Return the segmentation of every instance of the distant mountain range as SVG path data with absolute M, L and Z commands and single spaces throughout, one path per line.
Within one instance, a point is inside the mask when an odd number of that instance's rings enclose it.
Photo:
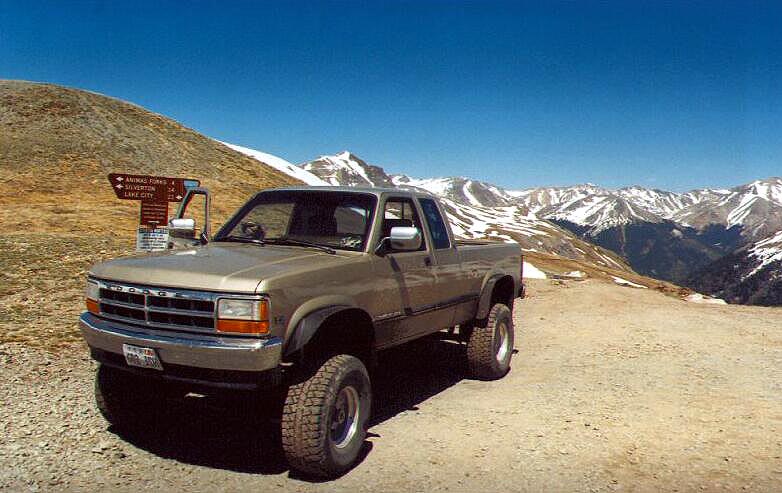
M 315 184 L 358 186 L 413 187 L 426 190 L 440 197 L 447 208 L 456 234 L 469 238 L 492 237 L 517 240 L 528 251 L 543 251 L 574 258 L 584 258 L 610 266 L 619 259 L 614 254 L 606 258 L 605 250 L 612 251 L 639 273 L 689 286 L 706 293 L 721 296 L 733 302 L 764 304 L 782 303 L 782 297 L 773 283 L 782 265 L 782 218 L 782 178 L 771 178 L 728 189 L 702 189 L 679 193 L 635 186 L 613 190 L 591 184 L 514 190 L 464 177 L 424 178 L 387 174 L 382 167 L 370 164 L 347 151 L 335 155 L 323 156 L 297 167 L 311 175 L 303 181 Z M 591 244 L 605 249 L 595 250 Z
M 740 247 L 771 235 L 782 229 L 782 179 L 772 178 L 729 189 L 705 189 L 679 193 L 633 187 L 616 190 L 610 190 L 590 185 L 561 188 L 549 188 L 526 190 L 518 194 L 521 201 L 540 217 L 547 218 L 597 244 L 619 253 L 640 273 L 682 284 L 695 285 L 692 275 Z

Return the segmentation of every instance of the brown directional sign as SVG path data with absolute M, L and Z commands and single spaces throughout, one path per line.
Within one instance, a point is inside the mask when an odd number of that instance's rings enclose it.
M 174 202 L 181 201 L 185 194 L 187 188 L 195 187 L 201 185 L 198 180 L 145 175 L 139 175 L 116 173 L 111 173 L 108 177 L 116 196 L 121 199 L 130 200 L 140 200 L 150 202 Z
M 168 216 L 168 202 L 156 202 L 142 201 L 140 211 L 140 225 L 154 228 L 167 226 Z

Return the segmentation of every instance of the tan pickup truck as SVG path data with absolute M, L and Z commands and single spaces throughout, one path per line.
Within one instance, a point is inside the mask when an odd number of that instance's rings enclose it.
M 497 379 L 509 372 L 514 343 L 513 300 L 523 295 L 521 250 L 517 244 L 455 241 L 440 204 L 433 196 L 415 191 L 329 187 L 271 189 L 257 193 L 210 239 L 204 235 L 198 245 L 159 253 L 115 259 L 91 267 L 86 290 L 87 311 L 80 316 L 80 326 L 94 359 L 100 362 L 95 388 L 98 409 L 115 427 L 137 422 L 160 401 L 161 386 L 226 387 L 284 395 L 281 421 L 283 449 L 292 468 L 311 474 L 331 477 L 353 466 L 365 439 L 372 399 L 368 369 L 376 364 L 376 352 L 446 329 L 467 345 L 468 368 L 476 379 Z M 180 218 L 176 225 L 195 239 L 194 221 Z

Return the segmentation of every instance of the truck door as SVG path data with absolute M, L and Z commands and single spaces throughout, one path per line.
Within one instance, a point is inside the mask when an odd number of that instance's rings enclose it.
M 383 218 L 381 238 L 389 236 L 391 228 L 399 226 L 414 226 L 422 232 L 422 244 L 418 251 L 396 252 L 388 249 L 382 256 L 376 257 L 376 264 L 378 279 L 383 280 L 383 285 L 378 287 L 378 293 L 381 298 L 377 300 L 381 313 L 381 318 L 387 316 L 392 320 L 387 323 L 380 322 L 376 336 L 379 346 L 412 338 L 419 334 L 422 330 L 432 330 L 436 321 L 434 315 L 439 296 L 436 292 L 431 253 L 415 202 L 409 197 L 389 197 L 382 206 Z
M 474 306 L 477 301 L 477 293 L 471 292 L 470 283 L 470 273 L 464 270 L 456 246 L 453 242 L 443 215 L 435 200 L 428 198 L 418 198 L 430 237 L 433 255 L 433 270 L 435 277 L 436 290 L 439 294 L 441 306 L 441 318 L 446 326 L 451 326 L 464 321 L 460 313 L 474 314 Z
M 201 187 L 193 186 L 188 188 L 185 196 L 179 206 L 176 216 L 169 221 L 169 248 L 182 248 L 207 243 L 211 237 L 209 217 L 211 200 L 208 189 Z M 202 196 L 203 200 L 199 203 L 193 200 L 197 196 Z M 199 230 L 197 217 L 201 217 L 202 225 Z

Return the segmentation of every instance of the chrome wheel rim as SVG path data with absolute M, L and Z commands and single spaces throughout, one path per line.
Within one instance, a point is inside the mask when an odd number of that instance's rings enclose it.
M 509 330 L 506 323 L 502 322 L 497 326 L 495 355 L 498 362 L 503 364 L 510 350 L 509 346 L 510 344 Z
M 361 406 L 358 392 L 353 386 L 345 386 L 338 394 L 333 408 L 330 427 L 330 434 L 331 440 L 336 448 L 341 449 L 347 446 L 355 436 L 358 430 L 359 419 L 361 411 Z

